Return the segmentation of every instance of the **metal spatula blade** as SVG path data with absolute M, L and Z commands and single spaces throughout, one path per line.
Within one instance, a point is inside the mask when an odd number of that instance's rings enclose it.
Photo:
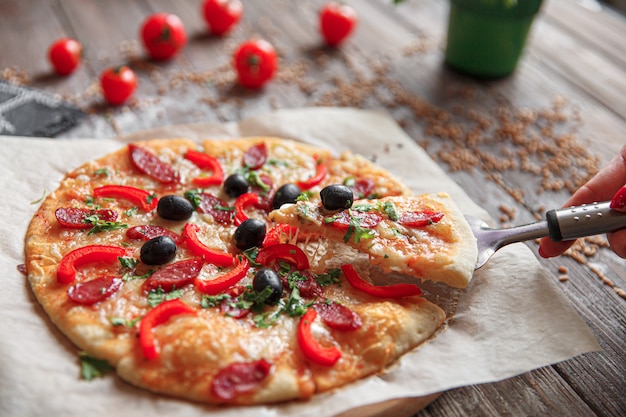
M 497 250 L 511 243 L 527 241 L 548 236 L 555 241 L 571 240 L 587 236 L 591 236 L 626 228 L 626 213 L 614 210 L 609 207 L 610 202 L 603 202 L 547 211 L 546 219 L 538 222 L 506 229 L 491 229 L 483 220 L 470 216 L 465 216 L 477 240 L 478 250 L 478 257 L 475 269 L 482 267 Z

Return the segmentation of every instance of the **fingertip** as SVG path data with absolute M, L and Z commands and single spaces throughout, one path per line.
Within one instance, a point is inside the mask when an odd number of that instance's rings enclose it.
M 621 231 L 610 233 L 607 236 L 611 248 L 620 258 L 626 258 L 626 230 L 621 230 Z

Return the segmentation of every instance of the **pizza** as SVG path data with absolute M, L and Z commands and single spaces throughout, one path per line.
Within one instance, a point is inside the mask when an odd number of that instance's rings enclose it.
M 384 272 L 396 272 L 419 278 L 442 282 L 456 288 L 465 288 L 470 282 L 477 257 L 476 239 L 460 211 L 448 194 L 442 193 L 434 195 L 424 194 L 417 196 L 391 196 L 373 200 L 349 200 L 351 191 L 344 185 L 333 185 L 324 190 L 332 192 L 329 198 L 339 198 L 335 195 L 347 190 L 349 195 L 338 205 L 329 205 L 322 202 L 302 201 L 287 205 L 270 213 L 269 219 L 275 222 L 291 225 L 307 233 L 317 233 L 330 240 L 345 243 L 370 256 L 370 264 L 379 266 Z
M 335 156 L 327 150 L 280 138 L 259 137 L 234 140 L 208 140 L 200 142 L 182 139 L 135 142 L 89 162 L 68 173 L 55 191 L 46 197 L 32 219 L 25 236 L 25 268 L 32 291 L 53 323 L 86 355 L 109 364 L 124 381 L 153 392 L 211 404 L 264 404 L 311 397 L 317 393 L 333 390 L 382 371 L 400 357 L 429 339 L 446 319 L 442 309 L 425 298 L 417 284 L 403 283 L 381 286 L 372 284 L 382 257 L 359 252 L 342 241 L 328 238 L 324 229 L 306 230 L 292 221 L 273 222 L 268 217 L 299 201 L 318 205 L 326 188 L 339 184 L 350 189 L 356 201 L 392 201 L 402 211 L 401 200 L 384 200 L 392 198 L 409 198 L 411 192 L 396 177 L 362 157 L 348 152 Z M 439 225 L 461 221 L 439 206 L 435 207 L 444 213 Z

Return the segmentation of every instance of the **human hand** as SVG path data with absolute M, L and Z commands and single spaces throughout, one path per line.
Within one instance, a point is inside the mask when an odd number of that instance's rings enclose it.
M 595 202 L 611 200 L 611 208 L 620 211 L 626 212 L 626 144 L 612 161 L 595 176 L 573 194 L 562 207 L 575 206 Z M 575 241 L 556 242 L 547 237 L 541 239 L 539 249 L 540 256 L 547 258 L 562 255 Z M 611 248 L 619 257 L 626 258 L 626 228 L 606 235 Z

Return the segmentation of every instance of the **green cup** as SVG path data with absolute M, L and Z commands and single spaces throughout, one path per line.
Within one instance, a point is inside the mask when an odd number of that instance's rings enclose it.
M 541 6 L 542 0 L 451 0 L 445 60 L 446 64 L 453 69 L 468 75 L 480 78 L 500 78 L 511 74 L 515 69 L 524 47 L 530 27 Z

